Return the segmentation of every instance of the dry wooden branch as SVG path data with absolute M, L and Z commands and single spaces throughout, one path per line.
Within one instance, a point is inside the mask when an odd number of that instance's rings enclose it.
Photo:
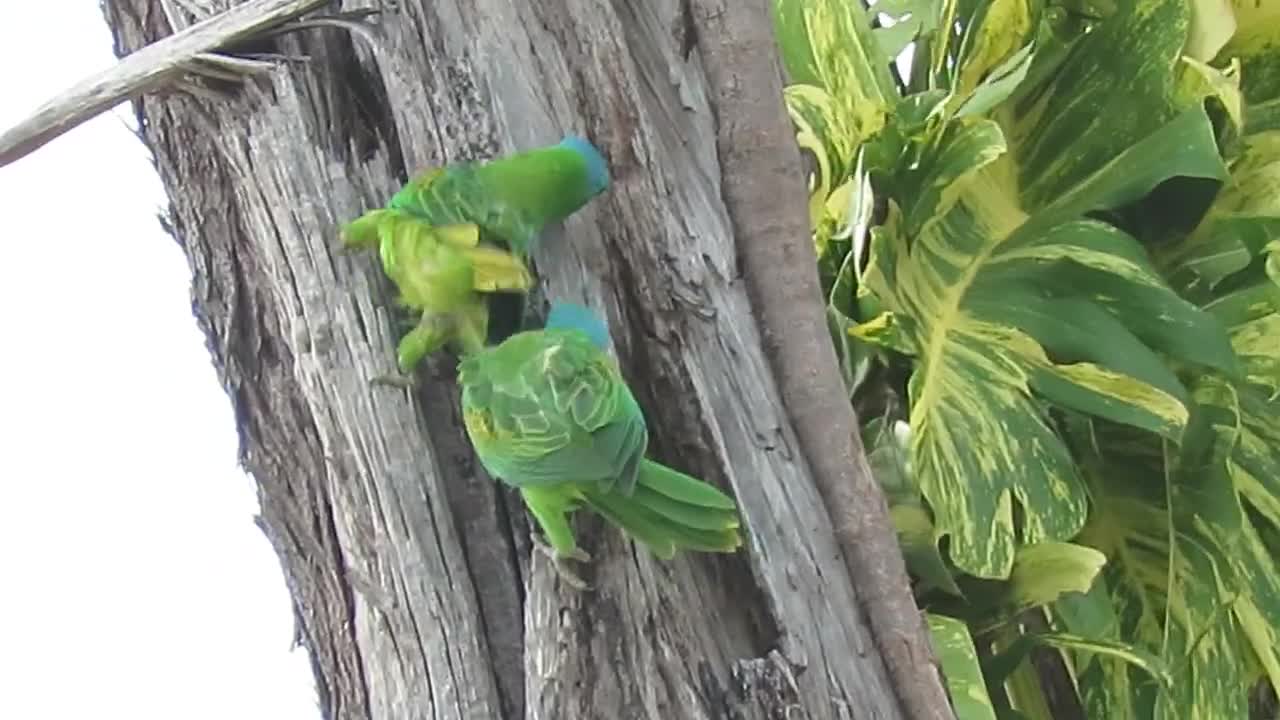
M 208 53 L 277 26 L 325 4 L 329 0 L 251 0 L 244 4 L 200 22 L 183 31 L 147 46 L 123 58 L 113 68 L 86 79 L 47 102 L 26 119 L 0 136 L 0 168 L 32 152 L 58 136 L 122 102 L 164 86 L 191 71 L 191 67 L 209 59 Z
M 809 237 L 800 161 L 782 99 L 782 72 L 776 60 L 767 6 L 763 0 L 690 0 L 718 120 L 717 135 L 725 204 L 729 208 L 752 303 L 783 399 L 833 525 L 848 570 L 871 621 L 876 640 L 906 715 L 917 720 L 943 720 L 954 717 L 934 665 L 928 638 L 915 606 L 885 500 L 871 474 L 859 437 L 857 420 L 843 392 L 838 365 L 821 310 L 817 262 Z M 761 83 L 760 78 L 776 78 L 777 82 Z

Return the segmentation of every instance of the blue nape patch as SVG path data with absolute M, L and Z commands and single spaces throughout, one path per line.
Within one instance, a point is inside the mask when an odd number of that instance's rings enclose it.
M 610 178 L 607 164 L 604 158 L 595 146 L 585 139 L 576 135 L 567 135 L 559 144 L 563 147 L 573 150 L 581 156 L 586 165 L 588 173 L 588 180 L 592 194 L 598 194 L 608 188 L 610 184 Z
M 576 329 L 586 334 L 601 349 L 607 348 L 610 338 L 608 331 L 602 319 L 587 307 L 574 303 L 556 302 L 552 306 L 545 325 L 546 329 Z

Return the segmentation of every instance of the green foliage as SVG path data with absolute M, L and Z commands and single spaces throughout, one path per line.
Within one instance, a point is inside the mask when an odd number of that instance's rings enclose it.
M 977 653 L 968 627 L 963 621 L 941 615 L 927 614 L 927 620 L 933 642 L 936 649 L 958 720 L 995 720 L 996 716 L 992 703 L 986 689 Z
M 874 469 L 887 495 L 920 602 L 968 624 L 997 708 L 1031 717 L 1045 709 L 1026 650 L 1036 643 L 1062 655 L 1087 717 L 1247 717 L 1247 688 L 1261 679 L 1280 689 L 1280 268 L 1280 12 L 1274 5 L 1214 0 L 1080 0 L 1054 5 L 1032 0 L 883 0 L 869 10 L 841 0 L 774 0 L 779 41 L 792 83 L 785 92 L 800 144 L 816 160 L 809 207 L 831 331 Z M 905 48 L 912 67 L 898 74 L 889 61 Z

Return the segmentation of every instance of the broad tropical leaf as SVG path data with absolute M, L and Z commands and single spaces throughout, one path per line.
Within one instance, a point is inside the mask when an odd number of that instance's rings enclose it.
M 1085 593 L 1091 588 L 1099 571 L 1106 563 L 1105 555 L 1092 548 L 1069 543 L 1048 542 L 1022 548 L 1018 553 L 1009 579 L 1007 604 L 1014 613 L 1047 604 L 1070 592 Z
M 1118 435 L 1103 428 L 1080 445 L 1104 448 L 1094 464 L 1094 491 L 1098 504 L 1080 541 L 1098 548 L 1110 558 L 1101 583 L 1089 596 L 1064 599 L 1054 608 L 1071 632 L 1094 640 L 1123 641 L 1161 656 L 1176 681 L 1163 690 L 1132 668 L 1126 673 L 1108 658 L 1077 653 L 1077 681 L 1090 717 L 1181 718 L 1247 717 L 1246 690 L 1253 675 L 1251 658 L 1275 655 L 1278 570 L 1248 527 L 1250 522 L 1227 476 L 1227 462 L 1221 457 L 1199 458 L 1191 450 L 1168 471 L 1158 447 L 1143 447 L 1143 439 L 1107 448 Z M 1212 437 L 1225 429 L 1210 422 L 1203 405 L 1196 405 L 1196 421 L 1189 433 L 1187 447 L 1211 448 L 1217 456 L 1228 447 Z M 1204 399 L 1203 391 L 1197 387 L 1196 400 Z
M 923 599 L 1006 653 L 1038 642 L 1062 650 L 1089 718 L 1245 717 L 1245 689 L 1261 676 L 1280 688 L 1280 277 L 1280 4 L 1227 0 L 990 0 L 931 0 L 882 0 L 871 9 L 892 21 L 872 31 L 866 13 L 833 0 L 775 0 L 781 42 L 794 82 L 786 97 L 802 143 L 816 158 L 810 209 L 830 323 L 853 399 L 885 393 L 884 414 L 864 428 L 874 470 L 888 495 L 901 543 Z M 1031 665 L 1017 661 L 990 687 L 997 712 L 1048 717 L 1048 704 Z M 904 98 L 887 78 L 888 57 L 910 40 L 918 44 Z M 1021 609 L 1046 604 L 1053 632 L 1028 635 L 1013 620 Z
M 876 124 L 875 116 L 884 112 L 898 94 L 889 71 L 889 58 L 881 52 L 871 32 L 867 14 L 862 5 L 841 0 L 809 0 L 802 2 L 774 0 L 773 11 L 776 33 L 781 52 L 791 83 L 823 88 L 833 97 L 836 109 L 848 117 L 859 117 Z
M 810 0 L 806 2 L 775 1 L 773 7 L 777 37 L 791 82 L 786 91 L 787 106 L 798 128 L 801 147 L 815 154 L 820 169 L 812 193 L 823 201 L 848 176 L 856 147 L 884 127 L 886 114 L 899 95 L 888 70 L 888 62 L 871 33 L 866 12 L 860 4 L 834 0 Z
M 975 647 L 967 626 L 963 621 L 929 612 L 926 617 L 956 715 L 957 720 L 995 720 L 996 715 L 985 686 Z
M 1192 420 L 1180 452 L 1137 438 L 1117 443 L 1119 436 L 1104 429 L 1082 440 L 1079 446 L 1100 452 L 1092 466 L 1096 510 L 1081 540 L 1109 555 L 1104 583 L 1086 600 L 1064 600 L 1054 608 L 1073 631 L 1090 637 L 1122 639 L 1161 654 L 1177 680 L 1167 693 L 1157 693 L 1131 673 L 1122 677 L 1103 659 L 1081 657 L 1077 681 L 1093 715 L 1111 717 L 1247 717 L 1247 689 L 1260 672 L 1280 688 L 1280 568 L 1276 564 L 1277 548 L 1264 540 L 1280 531 L 1280 342 L 1280 285 L 1266 271 L 1280 219 L 1280 201 L 1272 188 L 1280 170 L 1280 146 L 1268 131 L 1244 137 L 1230 177 L 1197 228 L 1164 253 L 1166 267 L 1186 295 L 1196 299 L 1225 326 L 1244 367 L 1243 377 L 1196 373 L 1191 384 Z M 1089 622 L 1088 617 L 1110 617 L 1110 623 Z
M 878 0 L 871 6 L 871 12 L 878 16 L 879 24 L 873 31 L 885 57 L 896 58 L 912 43 L 921 38 L 935 33 L 943 3 L 938 0 Z
M 1187 393 L 1162 357 L 1232 371 L 1236 360 L 1220 323 L 1167 287 L 1136 240 L 1112 225 L 1083 217 L 1081 213 L 1128 204 L 1172 176 L 1221 177 L 1223 168 L 1203 106 L 1179 102 L 1177 52 L 1186 38 L 1187 10 L 1178 0 L 1151 0 L 1119 11 L 1090 32 L 1034 93 L 1020 92 L 995 108 L 990 119 L 968 116 L 926 124 L 914 135 L 900 132 L 899 149 L 879 153 L 884 158 L 912 157 L 912 163 L 882 163 L 879 178 L 891 201 L 890 217 L 874 231 L 864 288 L 887 313 L 853 329 L 861 338 L 915 356 L 909 394 L 914 472 L 958 568 L 981 577 L 1006 577 L 1013 563 L 1015 537 L 1028 544 L 1071 538 L 1084 524 L 1087 503 L 1076 465 L 1045 412 L 1044 401 L 1178 439 L 1187 421 Z M 1155 113 L 1117 119 L 1104 129 L 1094 106 L 1104 106 L 1144 75 L 1142 89 Z M 1150 64 L 1144 55 L 1116 54 L 1121 35 L 1167 46 L 1170 61 Z M 993 70 L 1026 46 L 1008 40 L 1009 58 L 989 53 Z M 1014 501 L 1022 507 L 1022 528 L 1014 527 Z

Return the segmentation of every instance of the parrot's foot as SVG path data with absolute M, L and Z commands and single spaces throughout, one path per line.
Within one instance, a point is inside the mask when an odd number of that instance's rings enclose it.
M 585 591 L 590 589 L 590 585 L 583 580 L 566 565 L 565 560 L 575 560 L 579 562 L 590 562 L 591 557 L 586 551 L 576 547 L 571 554 L 561 554 L 548 544 L 546 540 L 539 535 L 533 534 L 532 541 L 534 548 L 549 558 L 559 578 L 568 585 L 579 591 Z
M 373 377 L 368 381 L 372 385 L 382 385 L 400 389 L 415 390 L 419 388 L 416 378 L 412 376 L 400 374 L 386 374 Z

